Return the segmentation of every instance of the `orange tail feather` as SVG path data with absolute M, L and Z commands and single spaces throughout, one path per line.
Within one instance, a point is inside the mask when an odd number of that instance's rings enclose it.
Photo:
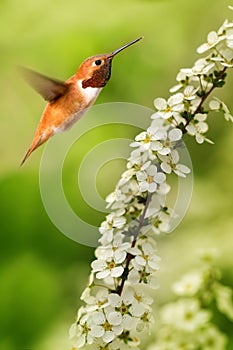
M 28 150 L 21 163 L 20 164 L 21 167 L 24 163 L 29 157 L 33 151 L 37 148 L 43 143 L 47 140 L 43 140 L 43 141 L 42 143 L 42 138 L 40 138 L 35 144 L 33 141 L 33 143 L 29 149 Z
M 35 150 L 30 148 L 27 152 L 20 164 L 21 167 L 27 159 L 33 151 L 33 150 Z

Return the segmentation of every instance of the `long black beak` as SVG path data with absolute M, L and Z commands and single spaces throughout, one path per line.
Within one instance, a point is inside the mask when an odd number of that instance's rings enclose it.
M 126 48 L 132 45 L 142 39 L 144 37 L 140 37 L 138 38 L 127 44 L 126 44 L 123 46 L 112 52 L 109 56 L 109 57 L 113 57 L 120 52 Z

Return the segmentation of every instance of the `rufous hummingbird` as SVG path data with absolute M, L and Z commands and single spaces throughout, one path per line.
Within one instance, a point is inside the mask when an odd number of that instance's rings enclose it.
M 23 164 L 33 151 L 55 134 L 69 129 L 75 122 L 79 120 L 88 109 L 94 103 L 103 87 L 107 84 L 111 75 L 111 66 L 113 57 L 126 48 L 142 39 L 142 36 L 133 41 L 108 54 L 100 54 L 88 58 L 79 66 L 77 73 L 64 82 L 56 79 L 50 78 L 26 68 L 22 68 L 22 72 L 25 78 L 28 82 L 48 103 L 46 106 L 36 131 L 31 145 L 21 163 Z

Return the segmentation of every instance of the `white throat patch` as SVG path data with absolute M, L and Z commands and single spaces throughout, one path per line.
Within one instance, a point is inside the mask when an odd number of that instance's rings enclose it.
M 95 101 L 99 94 L 102 89 L 103 88 L 95 88 L 91 87 L 83 88 L 82 85 L 82 80 L 78 80 L 77 82 L 78 86 L 81 90 L 86 99 L 87 104 L 92 103 L 90 102 Z

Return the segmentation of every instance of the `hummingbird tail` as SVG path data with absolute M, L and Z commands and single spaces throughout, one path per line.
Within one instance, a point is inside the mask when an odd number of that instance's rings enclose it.
M 20 168 L 21 167 L 30 155 L 31 154 L 33 150 L 31 150 L 31 147 L 27 152 L 20 164 Z
M 35 149 L 39 147 L 44 141 L 42 143 L 42 139 L 40 136 L 40 138 L 35 144 L 33 141 L 33 143 L 29 149 L 28 150 L 21 163 L 20 164 L 21 167 L 24 163 Z

